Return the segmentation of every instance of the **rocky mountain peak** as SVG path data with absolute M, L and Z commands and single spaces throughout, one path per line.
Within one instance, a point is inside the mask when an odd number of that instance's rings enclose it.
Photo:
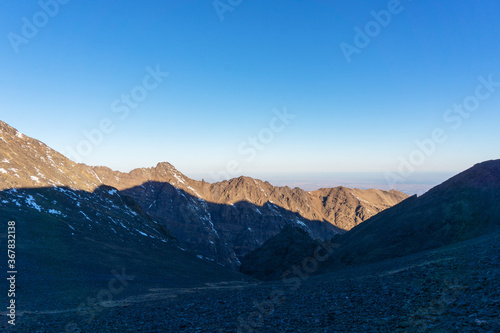
M 0 189 L 19 188 L 29 188 L 63 186 L 71 188 L 86 190 L 93 190 L 102 184 L 91 169 L 85 165 L 74 163 L 62 155 L 41 142 L 24 135 L 12 127 L 1 121 L 0 126 L 0 175 L 2 180 Z
M 162 172 L 176 174 L 180 173 L 173 165 L 168 162 L 159 162 L 154 169 L 155 171 L 159 173 Z

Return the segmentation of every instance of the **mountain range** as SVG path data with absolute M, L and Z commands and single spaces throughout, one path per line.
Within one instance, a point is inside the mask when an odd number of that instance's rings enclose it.
M 156 167 L 135 169 L 128 173 L 114 171 L 106 167 L 94 167 L 76 163 L 42 143 L 19 132 L 5 123 L 0 122 L 0 190 L 5 190 L 3 205 L 17 209 L 28 209 L 39 213 L 55 215 L 67 221 L 67 217 L 86 219 L 99 223 L 111 221 L 113 215 L 122 216 L 126 212 L 129 219 L 137 215 L 154 222 L 142 224 L 147 228 L 173 236 L 184 247 L 208 259 L 237 270 L 243 257 L 260 246 L 287 225 L 293 225 L 305 229 L 312 237 L 325 240 L 351 229 L 369 218 L 407 198 L 406 194 L 397 191 L 363 190 L 341 187 L 320 189 L 308 192 L 299 188 L 277 187 L 263 181 L 246 177 L 241 177 L 216 183 L 194 180 L 184 175 L 168 163 L 159 163 Z M 44 199 L 42 193 L 31 194 L 30 200 L 24 200 L 24 194 L 14 194 L 16 189 L 29 189 L 34 192 L 57 192 L 65 194 L 64 205 L 55 205 Z M 73 193 L 84 193 L 80 191 L 96 196 L 95 205 L 100 201 L 106 212 L 79 210 L 78 202 L 83 202 Z M 135 212 L 124 211 L 120 205 L 125 199 Z M 149 230 L 137 229 L 149 235 Z M 120 225 L 116 217 L 113 223 Z

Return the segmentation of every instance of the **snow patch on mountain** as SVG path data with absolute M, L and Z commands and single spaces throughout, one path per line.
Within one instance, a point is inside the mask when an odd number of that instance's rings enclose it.
M 28 195 L 25 200 L 26 203 L 34 209 L 38 210 L 40 212 L 42 211 L 41 207 L 36 203 L 34 197 L 32 195 Z

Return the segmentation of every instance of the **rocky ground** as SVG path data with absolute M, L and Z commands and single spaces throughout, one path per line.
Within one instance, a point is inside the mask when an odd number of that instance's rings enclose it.
M 18 317 L 17 332 L 272 332 L 500 332 L 500 234 L 495 234 L 436 250 L 375 264 L 353 267 L 329 274 L 309 277 L 307 273 L 301 272 L 302 279 L 293 278 L 273 283 L 231 282 L 208 285 L 199 288 L 171 289 L 152 289 L 142 295 L 130 296 L 117 302 L 104 303 L 85 308 L 46 312 L 41 307 L 37 313 L 27 312 Z

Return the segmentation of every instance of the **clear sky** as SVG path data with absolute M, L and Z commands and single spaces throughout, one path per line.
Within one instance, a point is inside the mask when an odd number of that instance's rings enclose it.
M 26 1 L 7 0 L 0 2 L 0 119 L 72 158 L 93 165 L 104 165 L 124 171 L 166 160 L 188 175 L 210 178 L 214 175 L 312 174 L 350 172 L 381 173 L 392 172 L 406 177 L 403 164 L 409 163 L 413 173 L 460 171 L 478 162 L 499 157 L 500 91 L 500 55 L 500 5 L 498 0 L 426 1 L 242 0 L 97 1 L 59 0 Z M 453 111 L 454 106 L 465 104 L 467 111 Z M 427 140 L 428 145 L 418 146 L 416 140 Z M 84 131 L 91 134 L 92 142 L 85 136 Z

